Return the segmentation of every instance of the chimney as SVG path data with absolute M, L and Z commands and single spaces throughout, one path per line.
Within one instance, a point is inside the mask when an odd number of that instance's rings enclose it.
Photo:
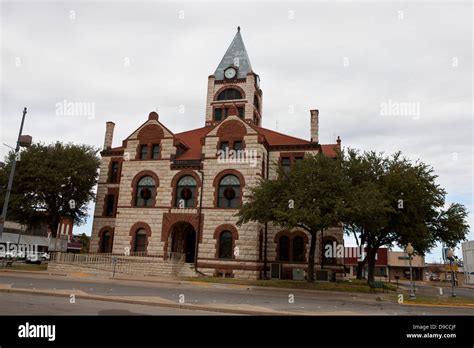
M 104 141 L 104 150 L 110 149 L 112 146 L 113 135 L 115 124 L 114 122 L 109 121 L 107 122 L 106 123 L 106 129 Z
M 319 140 L 319 111 L 317 110 L 310 110 L 311 117 L 310 122 L 311 142 L 318 142 Z

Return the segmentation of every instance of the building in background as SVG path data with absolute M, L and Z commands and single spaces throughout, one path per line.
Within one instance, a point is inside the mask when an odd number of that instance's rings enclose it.
M 397 278 L 401 280 L 406 278 L 406 280 L 410 279 L 410 269 L 409 258 L 406 252 L 402 251 L 389 251 L 388 256 L 388 261 L 389 277 L 390 281 L 396 280 Z M 412 259 L 412 265 L 413 279 L 416 280 L 421 281 L 425 280 L 424 271 L 425 273 L 425 260 L 424 256 L 420 255 L 414 255 Z
M 474 283 L 474 241 L 463 242 L 462 245 L 463 264 L 464 278 L 464 283 L 466 284 L 473 285 Z
M 345 247 L 345 254 L 344 264 L 345 268 L 346 278 L 351 279 L 355 279 L 357 275 L 358 262 L 360 253 L 360 248 L 356 247 Z M 374 273 L 375 279 L 380 280 L 387 280 L 388 276 L 388 252 L 389 252 L 387 248 L 379 248 L 376 255 L 375 271 Z M 367 263 L 362 271 L 362 277 L 366 278 L 368 274 L 368 268 Z

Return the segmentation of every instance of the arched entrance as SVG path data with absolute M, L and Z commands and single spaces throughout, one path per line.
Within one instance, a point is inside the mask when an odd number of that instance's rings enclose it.
M 195 255 L 196 233 L 194 227 L 190 223 L 184 222 L 178 222 L 171 227 L 170 237 L 169 245 L 171 245 L 171 253 L 184 254 L 186 263 L 193 263 L 195 260 Z

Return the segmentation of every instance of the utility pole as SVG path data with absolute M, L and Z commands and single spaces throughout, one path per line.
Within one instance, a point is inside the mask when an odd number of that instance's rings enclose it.
M 16 165 L 17 159 L 18 154 L 21 146 L 29 146 L 31 143 L 31 137 L 25 142 L 22 141 L 22 134 L 25 118 L 27 111 L 26 106 L 23 111 L 23 114 L 19 132 L 16 146 L 15 151 L 15 155 L 12 162 L 12 167 L 10 172 L 9 179 L 3 205 L 2 214 L 0 218 L 0 240 L 1 240 L 4 228 L 4 224 L 6 220 L 8 205 L 13 182 Z

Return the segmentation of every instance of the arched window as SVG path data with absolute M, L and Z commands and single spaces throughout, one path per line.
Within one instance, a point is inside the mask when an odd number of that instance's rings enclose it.
M 289 237 L 285 236 L 281 236 L 279 240 L 279 261 L 289 261 Z
M 145 252 L 146 250 L 146 242 L 147 238 L 146 231 L 143 229 L 138 229 L 135 236 L 134 247 L 134 252 Z
M 100 246 L 100 252 L 103 253 L 110 253 L 111 251 L 112 242 L 111 239 L 111 234 L 109 231 L 105 231 L 102 235 Z
M 233 242 L 232 237 L 232 233 L 229 231 L 224 231 L 220 234 L 219 241 L 219 258 L 222 259 L 231 259 L 232 257 L 232 246 Z
M 242 95 L 240 91 L 234 88 L 228 88 L 218 94 L 217 100 L 221 101 L 222 100 L 231 100 L 242 99 Z
M 303 237 L 299 236 L 296 236 L 293 240 L 293 261 L 296 262 L 303 262 L 304 260 L 304 241 Z
M 188 175 L 184 176 L 178 181 L 176 191 L 176 207 L 183 208 L 191 207 L 195 207 L 196 198 L 196 180 L 192 176 Z
M 218 207 L 227 208 L 234 208 L 240 206 L 240 181 L 236 176 L 232 175 L 226 175 L 221 179 L 219 184 L 218 201 Z
M 137 185 L 136 196 L 136 207 L 148 207 L 152 205 L 153 191 L 155 188 L 155 183 L 154 179 L 150 176 L 143 176 L 139 181 Z

